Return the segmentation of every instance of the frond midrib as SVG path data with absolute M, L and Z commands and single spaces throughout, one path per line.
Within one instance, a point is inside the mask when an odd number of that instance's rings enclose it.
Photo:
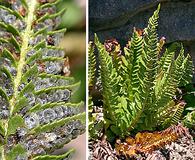
M 17 69 L 17 73 L 16 77 L 14 81 L 14 93 L 12 99 L 10 101 L 10 114 L 12 114 L 15 103 L 16 98 L 17 100 L 18 92 L 18 88 L 20 84 L 22 77 L 22 73 L 23 67 L 24 67 L 26 63 L 25 58 L 28 51 L 28 47 L 29 41 L 32 35 L 32 31 L 31 28 L 33 23 L 34 13 L 36 9 L 37 3 L 38 3 L 37 0 L 33 0 L 29 2 L 29 12 L 25 20 L 27 26 L 23 33 L 21 37 L 22 41 L 20 57 L 20 59 L 18 63 Z

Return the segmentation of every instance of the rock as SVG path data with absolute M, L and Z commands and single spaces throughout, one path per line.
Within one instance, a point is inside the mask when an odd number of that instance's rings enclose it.
M 90 26 L 96 30 L 103 30 L 120 26 L 120 25 L 124 25 L 130 18 L 137 14 L 137 12 L 145 7 L 151 4 L 157 4 L 157 1 L 153 0 L 136 0 L 129 2 L 131 1 L 125 0 L 121 1 L 111 0 L 106 0 L 92 1 L 92 0 L 89 2 L 89 6 Z
M 149 18 L 153 13 L 156 8 L 158 3 L 161 2 L 161 8 L 159 22 L 159 36 L 166 36 L 167 42 L 170 42 L 178 40 L 183 41 L 190 41 L 195 40 L 195 0 L 188 1 L 154 0 L 136 0 L 132 1 L 126 0 L 121 1 L 107 0 L 102 0 L 96 1 L 90 0 L 89 15 L 90 29 L 91 33 L 97 32 L 101 39 L 115 38 L 121 41 L 128 41 L 129 36 L 132 31 L 133 27 L 141 28 L 145 28 L 147 26 L 147 22 Z
M 97 141 L 90 140 L 89 143 L 89 159 L 87 160 L 118 160 L 117 156 L 116 158 L 116 153 L 109 142 L 104 139 L 105 140 L 95 140 Z

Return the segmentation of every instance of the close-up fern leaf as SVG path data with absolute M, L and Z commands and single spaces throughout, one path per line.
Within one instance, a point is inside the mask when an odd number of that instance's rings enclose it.
M 0 88 L 0 160 L 25 160 L 29 159 L 40 160 L 47 159 L 56 160 L 69 159 L 74 149 L 71 150 L 61 155 L 52 155 L 53 151 L 62 147 L 67 143 L 74 139 L 85 131 L 85 113 L 82 111 L 84 106 L 83 102 L 76 103 L 71 101 L 71 97 L 78 89 L 80 82 L 75 82 L 74 78 L 69 76 L 69 68 L 66 64 L 68 59 L 65 54 L 62 48 L 58 47 L 59 42 L 66 29 L 58 29 L 61 15 L 65 13 L 65 9 L 57 10 L 56 6 L 61 0 L 2 0 L 0 3 Z

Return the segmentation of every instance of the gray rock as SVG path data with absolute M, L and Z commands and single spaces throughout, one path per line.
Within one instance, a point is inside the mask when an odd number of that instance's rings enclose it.
M 191 0 L 190 2 L 185 1 L 157 0 L 137 0 L 133 1 L 125 0 L 121 1 L 109 0 L 104 0 L 95 1 L 91 0 L 90 3 L 89 17 L 90 27 L 90 31 L 92 34 L 95 32 L 99 35 L 101 40 L 111 38 L 115 38 L 122 42 L 128 40 L 129 36 L 132 32 L 133 27 L 141 28 L 145 28 L 147 26 L 147 22 L 149 18 L 153 13 L 156 8 L 158 3 L 161 2 L 161 8 L 159 22 L 159 36 L 165 36 L 168 42 L 170 42 L 178 40 L 183 41 L 190 41 L 195 40 L 195 0 Z

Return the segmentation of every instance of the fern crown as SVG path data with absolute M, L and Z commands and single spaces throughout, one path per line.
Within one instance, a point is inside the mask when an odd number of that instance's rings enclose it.
M 103 102 L 104 118 L 106 122 L 105 125 L 108 135 L 113 134 L 121 136 L 129 135 L 130 131 L 153 130 L 157 127 L 165 128 L 166 127 L 176 123 L 180 120 L 185 104 L 183 101 L 174 101 L 172 97 L 176 96 L 177 87 L 186 85 L 192 80 L 192 61 L 190 55 L 185 56 L 183 46 L 181 46 L 178 56 L 176 56 L 176 48 L 178 48 L 178 43 L 173 44 L 162 53 L 162 48 L 165 42 L 164 36 L 159 41 L 157 32 L 160 4 L 157 9 L 149 20 L 147 28 L 143 30 L 138 29 L 134 29 L 131 40 L 128 43 L 127 47 L 124 48 L 124 54 L 120 54 L 120 45 L 113 42 L 114 46 L 111 50 L 109 47 L 112 43 L 108 43 L 104 45 L 101 44 L 96 35 L 95 36 L 95 42 L 98 52 L 98 57 L 100 65 L 100 74 L 103 90 Z

